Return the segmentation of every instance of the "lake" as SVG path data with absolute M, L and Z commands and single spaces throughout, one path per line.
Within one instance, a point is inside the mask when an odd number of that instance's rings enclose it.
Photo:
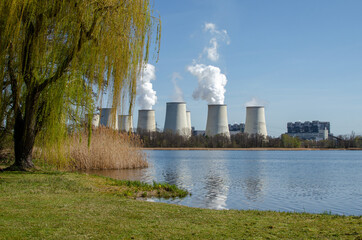
M 95 173 L 119 179 L 139 180 L 150 183 L 154 181 L 171 183 L 188 190 L 192 195 L 182 199 L 149 199 L 149 201 L 164 202 L 202 208 L 219 209 L 251 209 L 296 212 L 321 213 L 328 213 L 344 215 L 362 215 L 362 151 L 222 151 L 174 150 L 170 151 L 160 150 L 146 150 L 150 167 L 146 169 L 101 171 Z

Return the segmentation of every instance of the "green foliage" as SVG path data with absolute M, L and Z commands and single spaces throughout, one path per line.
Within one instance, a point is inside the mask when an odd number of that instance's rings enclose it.
M 282 134 L 281 138 L 282 144 L 283 147 L 288 148 L 300 148 L 301 146 L 301 142 L 298 138 L 292 137 L 287 134 Z
M 40 133 L 39 139 L 43 144 L 60 140 L 67 134 L 68 129 L 65 125 L 72 123 L 75 128 L 79 128 L 79 120 L 86 112 L 92 115 L 96 104 L 106 88 L 114 111 L 123 104 L 122 98 L 128 97 L 130 101 L 130 112 L 133 105 L 137 80 L 144 64 L 148 60 L 149 50 L 156 26 L 155 50 L 159 49 L 160 33 L 160 20 L 152 16 L 153 13 L 148 0 L 96 0 L 92 1 L 84 0 L 10 0 L 0 2 L 0 74 L 2 91 L 0 97 L 0 113 L 1 129 L 8 129 L 14 126 L 16 152 L 25 147 L 26 151 L 20 154 L 28 154 L 33 146 L 34 138 Z

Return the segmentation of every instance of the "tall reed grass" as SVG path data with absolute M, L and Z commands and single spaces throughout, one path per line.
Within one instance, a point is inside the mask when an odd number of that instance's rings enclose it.
M 145 155 L 140 148 L 141 142 L 138 137 L 132 134 L 122 133 L 105 127 L 101 127 L 92 131 L 90 144 L 88 147 L 88 136 L 87 132 L 77 133 L 70 135 L 64 143 L 57 146 L 45 146 L 37 148 L 35 155 L 44 165 L 56 167 L 57 169 L 76 170 L 103 169 L 120 169 L 141 168 L 148 167 L 148 163 Z

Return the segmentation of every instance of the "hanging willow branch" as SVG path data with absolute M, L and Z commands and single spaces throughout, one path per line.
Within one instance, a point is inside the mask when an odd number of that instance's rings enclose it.
M 97 97 L 102 97 L 104 89 L 111 87 L 109 95 L 114 109 L 121 107 L 121 100 L 126 98 L 131 99 L 129 108 L 133 107 L 136 85 L 143 63 L 148 61 L 150 42 L 156 28 L 155 49 L 158 54 L 160 38 L 160 19 L 154 17 L 148 0 L 8 0 L 0 2 L 0 75 L 3 81 L 1 86 L 8 86 L 10 81 L 11 88 L 5 87 L 1 93 L 0 100 L 5 96 L 11 96 L 13 104 L 11 113 L 25 128 L 18 130 L 18 134 L 22 135 L 22 145 L 30 141 L 25 139 L 27 134 L 39 131 L 48 136 L 59 136 L 59 131 L 65 131 L 65 127 L 69 120 L 69 116 L 84 114 L 84 111 L 92 112 L 97 101 L 92 92 L 97 91 Z M 2 115 L 9 113 L 4 111 Z

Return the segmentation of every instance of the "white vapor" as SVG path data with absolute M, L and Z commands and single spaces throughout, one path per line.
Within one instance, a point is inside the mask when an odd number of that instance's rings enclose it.
M 219 54 L 217 50 L 218 50 L 218 44 L 216 38 L 212 38 L 210 41 L 210 45 L 212 46 L 208 47 L 205 47 L 204 51 L 207 53 L 207 57 L 211 60 L 213 61 L 217 61 L 219 58 Z
M 266 101 L 258 99 L 259 98 L 253 97 L 252 98 L 252 99 L 244 104 L 247 107 L 260 106 L 264 106 L 268 103 Z
M 197 99 L 201 99 L 205 100 L 210 104 L 224 104 L 225 87 L 227 80 L 226 75 L 222 74 L 220 68 L 213 66 L 209 65 L 207 66 L 203 64 L 196 64 L 192 66 L 188 66 L 187 69 L 190 73 L 198 78 L 198 85 L 197 89 L 193 93 L 193 98 L 197 100 Z
M 229 36 L 228 35 L 226 30 L 223 30 L 219 31 L 214 23 L 205 23 L 204 27 L 204 31 L 207 32 L 211 32 L 209 33 L 213 36 L 211 39 L 209 43 L 210 44 L 209 46 L 204 48 L 204 52 L 206 52 L 208 59 L 215 62 L 219 59 L 219 55 L 218 50 L 219 45 L 218 41 L 222 41 L 227 43 L 225 44 L 230 44 Z
M 151 110 L 153 105 L 155 104 L 157 100 L 156 91 L 153 90 L 153 87 L 151 81 L 156 79 L 155 70 L 155 66 L 152 65 L 147 63 L 143 68 L 140 79 L 137 83 L 137 93 L 138 97 L 137 102 L 140 108 L 146 110 Z
M 172 101 L 178 102 L 182 102 L 184 101 L 183 94 L 182 90 L 180 88 L 177 84 L 177 80 L 179 79 L 180 81 L 182 78 L 182 77 L 179 73 L 175 72 L 172 75 L 172 80 L 174 87 L 174 93 L 172 97 Z

